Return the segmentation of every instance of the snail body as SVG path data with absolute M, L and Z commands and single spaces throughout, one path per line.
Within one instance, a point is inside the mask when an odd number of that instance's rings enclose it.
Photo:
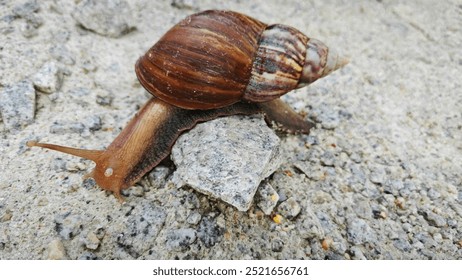
M 132 119 L 106 150 L 85 150 L 31 141 L 26 144 L 59 151 L 92 160 L 96 163 L 96 168 L 85 177 L 92 177 L 101 188 L 111 191 L 121 200 L 120 191 L 133 185 L 145 174 L 167 157 L 178 136 L 198 123 L 229 115 L 263 113 L 268 121 L 274 121 L 290 132 L 308 133 L 313 124 L 306 121 L 281 100 L 280 96 L 292 90 L 309 84 L 346 64 L 345 60 L 339 59 L 337 55 L 320 41 L 309 38 L 294 28 L 279 24 L 267 25 L 255 19 L 236 12 L 211 10 L 198 13 L 187 17 L 171 29 L 136 62 L 135 71 L 140 82 L 153 96 Z

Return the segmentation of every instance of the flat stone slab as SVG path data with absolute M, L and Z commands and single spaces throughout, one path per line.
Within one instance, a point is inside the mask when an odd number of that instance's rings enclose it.
M 232 205 L 241 211 L 245 211 L 249 209 L 256 191 L 261 181 L 273 173 L 279 166 L 281 162 L 280 153 L 280 140 L 276 135 L 266 124 L 262 117 L 258 116 L 253 117 L 233 116 L 215 120 L 197 125 L 194 129 L 182 135 L 175 144 L 172 151 L 172 158 L 177 168 L 173 176 L 173 182 L 178 186 L 188 185 L 200 192 L 222 200 Z

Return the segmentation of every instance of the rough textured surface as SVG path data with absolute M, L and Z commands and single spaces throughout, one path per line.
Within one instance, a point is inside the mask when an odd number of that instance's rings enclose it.
M 102 35 L 113 37 L 119 37 L 128 32 L 132 29 L 130 16 L 131 14 L 130 7 L 126 1 L 122 0 L 83 0 L 76 7 L 73 14 L 74 19 L 84 28 L 95 32 Z
M 116 38 L 96 33 L 72 17 L 80 4 L 72 0 L 30 1 L 0 0 L 0 93 L 24 81 L 32 85 L 33 78 L 47 62 L 55 62 L 64 75 L 61 89 L 50 94 L 36 93 L 37 99 L 14 108 L 30 111 L 28 106 L 36 104 L 35 121 L 14 132 L 9 131 L 10 118 L 3 116 L 0 125 L 0 259 L 41 259 L 56 258 L 79 259 L 229 259 L 462 259 L 462 101 L 461 4 L 456 1 L 264 1 L 258 3 L 243 1 L 127 1 L 130 9 L 121 11 L 134 19 L 131 31 Z M 87 161 L 50 151 L 26 148 L 24 142 L 33 139 L 100 150 L 111 142 L 147 97 L 137 81 L 133 69 L 135 61 L 171 26 L 193 12 L 210 8 L 231 9 L 252 15 L 265 22 L 291 25 L 347 54 L 352 60 L 347 67 L 312 85 L 284 97 L 290 104 L 319 124 L 309 136 L 281 136 L 282 165 L 268 181 L 280 197 L 271 214 L 267 215 L 254 203 L 247 213 L 188 188 L 171 185 L 172 168 L 158 167 L 133 188 L 124 192 L 127 203 L 123 205 L 88 181 L 82 181 L 82 176 L 93 164 Z M 300 212 L 292 220 L 279 213 L 279 206 L 291 198 L 300 206 Z M 280 225 L 274 222 L 273 217 L 282 217 Z
M 34 118 L 36 105 L 35 106 L 36 94 L 32 84 L 27 79 L 10 86 L 5 87 L 0 93 L 0 112 L 6 129 L 13 131 L 18 130 L 33 122 Z
M 173 175 L 172 182 L 179 187 L 186 185 L 191 187 L 200 192 L 222 200 L 242 211 L 247 211 L 252 204 L 254 195 L 261 182 L 279 168 L 281 161 L 279 139 L 275 134 L 266 124 L 262 117 L 233 116 L 218 119 L 204 123 L 198 125 L 188 133 L 179 137 L 172 150 L 172 159 L 177 169 Z

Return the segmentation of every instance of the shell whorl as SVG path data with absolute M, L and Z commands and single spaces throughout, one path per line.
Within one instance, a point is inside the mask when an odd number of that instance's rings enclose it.
M 252 66 L 252 74 L 244 94 L 244 99 L 253 102 L 264 102 L 272 100 L 294 89 L 303 87 L 323 77 L 347 64 L 349 60 L 339 58 L 336 52 L 317 39 L 309 38 L 299 31 L 297 29 L 279 24 L 275 24 L 267 27 L 260 37 L 259 46 L 256 57 Z
M 294 28 L 279 24 L 275 24 L 267 27 L 260 37 L 259 46 L 252 67 L 251 77 L 244 93 L 244 99 L 254 102 L 263 102 L 272 100 L 296 88 L 298 84 L 302 74 L 305 61 L 307 45 L 309 38 L 299 31 Z

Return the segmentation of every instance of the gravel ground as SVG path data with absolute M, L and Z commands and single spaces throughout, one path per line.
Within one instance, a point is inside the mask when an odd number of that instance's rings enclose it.
M 458 1 L 260 1 L 177 1 L 73 1 L 69 0 L 39 1 L 0 0 L 0 259 L 462 259 L 462 81 L 462 4 Z M 138 184 L 124 192 L 126 203 L 122 204 L 81 176 L 94 165 L 88 161 L 50 151 L 26 148 L 26 140 L 36 140 L 100 150 L 109 144 L 148 97 L 136 78 L 133 70 L 135 61 L 174 24 L 189 14 L 210 8 L 240 11 L 268 23 L 285 23 L 333 46 L 352 59 L 348 66 L 326 78 L 283 98 L 318 125 L 309 135 L 293 136 L 279 133 L 282 164 L 260 187 L 250 210 L 240 211 L 226 203 L 187 187 L 176 186 L 172 181 L 175 169 L 163 166 L 156 168 Z

